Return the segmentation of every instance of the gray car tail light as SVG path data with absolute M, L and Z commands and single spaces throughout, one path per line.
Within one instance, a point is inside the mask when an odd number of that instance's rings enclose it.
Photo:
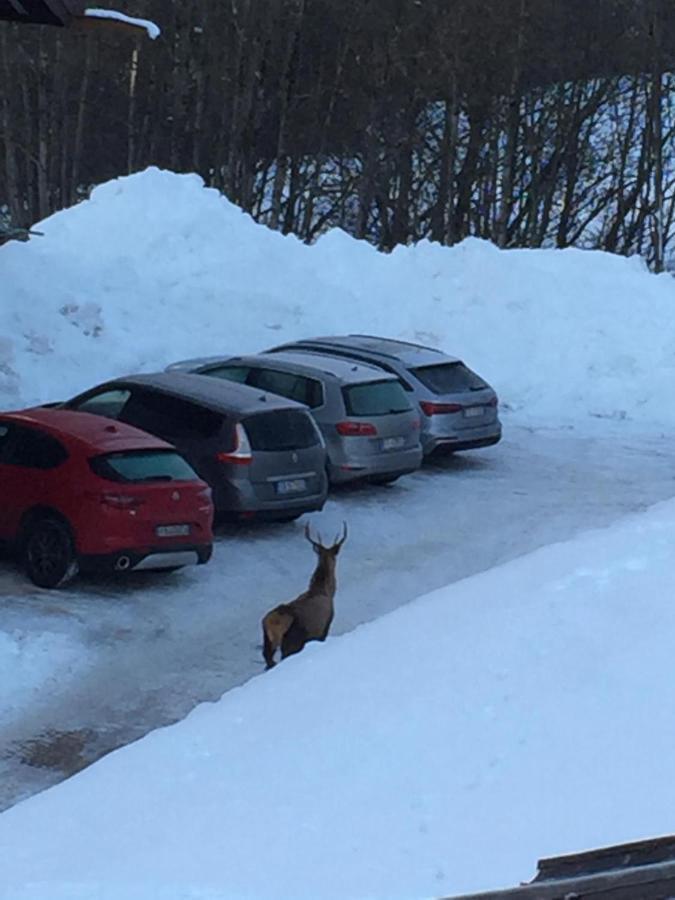
M 251 463 L 252 459 L 252 452 L 249 440 L 243 425 L 240 423 L 236 423 L 235 428 L 235 448 L 230 451 L 221 451 L 216 454 L 216 458 L 218 462 L 225 464 L 246 465 Z

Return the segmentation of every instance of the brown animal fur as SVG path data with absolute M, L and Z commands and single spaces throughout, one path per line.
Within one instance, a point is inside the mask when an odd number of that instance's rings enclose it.
M 305 529 L 305 534 L 319 558 L 307 590 L 289 603 L 279 605 L 266 614 L 262 619 L 263 641 L 263 654 L 267 670 L 275 665 L 275 653 L 280 649 L 282 659 L 301 651 L 307 642 L 314 640 L 325 641 L 334 616 L 334 598 L 336 590 L 335 568 L 338 554 L 347 537 L 347 527 L 345 522 L 343 529 L 343 535 L 330 546 L 324 546 L 320 540 L 315 541 L 310 537 L 309 525 Z

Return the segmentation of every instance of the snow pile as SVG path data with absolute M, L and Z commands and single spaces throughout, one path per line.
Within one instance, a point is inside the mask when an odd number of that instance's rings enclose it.
M 425 242 L 384 255 L 336 230 L 311 246 L 258 225 L 194 175 L 180 175 L 152 169 L 98 187 L 86 203 L 50 217 L 38 227 L 46 236 L 0 247 L 0 274 L 3 302 L 0 312 L 0 404 L 9 408 L 67 397 L 111 376 L 160 368 L 179 358 L 220 353 L 256 352 L 288 339 L 324 333 L 370 332 L 432 344 L 460 357 L 494 383 L 503 401 L 527 419 L 578 421 L 593 416 L 675 425 L 675 406 L 666 400 L 675 390 L 675 286 L 669 275 L 651 276 L 640 260 L 578 250 L 504 251 L 472 238 L 451 249 Z
M 308 649 L 214 703 L 199 706 L 185 719 L 107 757 L 72 779 L 0 814 L 1 897 L 6 898 L 214 898 L 424 898 L 513 884 L 532 876 L 536 858 L 671 831 L 675 784 L 672 654 L 675 637 L 672 573 L 675 567 L 675 501 L 669 501 L 617 526 L 552 546 L 429 595 L 353 633 Z

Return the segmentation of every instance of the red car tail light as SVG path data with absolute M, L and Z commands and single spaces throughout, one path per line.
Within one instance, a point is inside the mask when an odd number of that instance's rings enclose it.
M 223 451 L 216 454 L 217 461 L 224 464 L 229 464 L 246 465 L 251 463 L 252 459 L 252 453 L 250 443 L 244 427 L 240 422 L 235 425 L 235 448 L 231 451 Z
M 100 496 L 100 500 L 103 505 L 122 510 L 131 510 L 136 509 L 145 503 L 145 499 L 137 496 L 117 493 L 106 492 Z
M 370 423 L 350 421 L 344 421 L 336 424 L 336 431 L 342 436 L 375 436 L 377 432 L 376 426 Z
M 462 404 L 452 403 L 438 403 L 427 401 L 421 401 L 420 406 L 425 415 L 430 416 L 442 414 L 449 414 L 461 412 L 463 408 Z

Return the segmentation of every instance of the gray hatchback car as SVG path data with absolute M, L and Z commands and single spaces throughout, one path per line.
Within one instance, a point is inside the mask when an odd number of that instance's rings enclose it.
M 498 413 L 498 398 L 493 388 L 460 360 L 435 349 L 407 342 L 365 335 L 342 336 L 313 338 L 285 344 L 267 351 L 271 356 L 291 352 L 321 353 L 371 364 L 398 377 L 422 413 L 421 440 L 425 456 L 439 450 L 448 452 L 480 448 L 496 444 L 502 437 L 502 428 Z
M 125 422 L 165 439 L 174 445 L 212 489 L 216 513 L 240 518 L 290 520 L 305 512 L 322 509 L 327 495 L 326 452 L 321 435 L 312 417 L 302 405 L 261 390 L 234 383 L 223 383 L 197 375 L 173 372 L 118 378 L 91 389 L 62 405 L 67 408 L 94 413 Z
M 375 483 L 389 483 L 419 467 L 422 457 L 419 435 L 420 415 L 412 406 L 407 394 L 397 377 L 369 364 L 312 353 L 288 352 L 267 355 L 189 360 L 169 366 L 169 371 L 184 370 L 238 382 L 301 402 L 309 408 L 323 436 L 328 454 L 328 472 L 332 483 L 366 480 Z

